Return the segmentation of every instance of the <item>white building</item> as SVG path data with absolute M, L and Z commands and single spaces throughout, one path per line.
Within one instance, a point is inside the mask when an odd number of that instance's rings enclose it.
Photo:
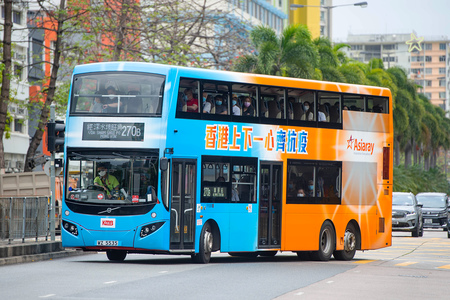
M 11 81 L 11 87 L 10 98 L 16 99 L 8 104 L 8 111 L 11 115 L 12 121 L 10 125 L 11 131 L 10 138 L 6 139 L 3 135 L 5 168 L 2 172 L 18 172 L 23 171 L 24 167 L 25 159 L 29 144 L 27 112 L 25 106 L 29 97 L 29 88 L 27 72 L 28 34 L 26 15 L 27 17 L 27 8 L 19 3 L 13 5 L 13 14 L 12 12 L 13 26 L 12 38 L 13 46 L 13 64 L 12 69 L 16 78 Z M 0 19 L 0 23 L 4 23 L 4 9 L 2 4 L 2 14 Z M 3 39 L 3 30 L 1 27 L 0 32 L 0 39 Z
M 362 62 L 367 63 L 373 58 L 383 59 L 385 68 L 396 66 L 402 67 L 407 73 L 409 78 L 413 80 L 421 87 L 418 92 L 423 93 L 434 105 L 438 105 L 445 110 L 449 110 L 450 106 L 449 100 L 450 76 L 449 62 L 450 46 L 450 40 L 445 36 L 421 36 L 414 32 L 413 33 L 417 39 L 415 44 L 407 43 L 413 40 L 412 34 L 378 34 L 356 35 L 349 34 L 346 43 L 352 47 L 346 50 L 349 57 Z M 417 45 L 416 49 L 411 46 Z

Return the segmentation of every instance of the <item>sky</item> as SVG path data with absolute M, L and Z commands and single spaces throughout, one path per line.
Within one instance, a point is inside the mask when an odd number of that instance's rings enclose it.
M 348 33 L 357 34 L 410 34 L 414 30 L 418 37 L 427 36 L 440 36 L 445 35 L 450 39 L 450 0 L 366 0 L 368 3 L 368 7 L 364 8 L 354 6 L 338 7 L 332 9 L 333 17 L 332 31 L 333 41 L 346 42 Z M 363 0 L 333 0 L 333 6 L 347 4 L 362 2 Z

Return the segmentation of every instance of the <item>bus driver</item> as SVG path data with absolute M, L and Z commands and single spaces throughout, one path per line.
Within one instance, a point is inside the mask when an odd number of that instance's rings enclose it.
M 94 180 L 94 184 L 100 186 L 101 186 L 105 189 L 107 193 L 107 196 L 110 200 L 112 197 L 111 193 L 113 189 L 114 190 L 118 191 L 119 189 L 119 183 L 115 176 L 108 174 L 108 170 L 106 166 L 105 165 L 101 165 L 97 168 L 98 172 L 98 176 Z

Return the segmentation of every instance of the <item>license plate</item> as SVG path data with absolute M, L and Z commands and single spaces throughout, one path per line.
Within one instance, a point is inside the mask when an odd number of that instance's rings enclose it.
M 427 223 L 433 223 L 432 220 L 433 219 L 425 219 L 424 222 L 425 223 L 429 224 Z
M 118 246 L 118 241 L 104 240 L 97 240 L 97 246 Z

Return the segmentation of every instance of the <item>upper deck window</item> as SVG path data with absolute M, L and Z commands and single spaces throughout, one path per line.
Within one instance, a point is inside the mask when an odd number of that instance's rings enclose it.
M 165 77 L 160 75 L 138 73 L 120 72 L 108 73 L 93 73 L 78 75 L 74 77 L 71 101 L 71 114 L 97 114 L 146 115 L 161 116 L 163 98 Z

